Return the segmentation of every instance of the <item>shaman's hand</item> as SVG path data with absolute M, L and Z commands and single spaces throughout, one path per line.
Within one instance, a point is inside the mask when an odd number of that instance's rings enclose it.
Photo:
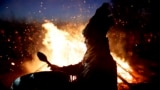
M 50 66 L 52 71 L 60 71 L 61 69 L 62 68 L 54 64 L 51 65 L 48 66 Z

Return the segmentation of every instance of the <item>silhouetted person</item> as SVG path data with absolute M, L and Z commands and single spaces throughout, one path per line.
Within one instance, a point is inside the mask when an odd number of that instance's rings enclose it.
M 117 68 L 116 63 L 113 59 L 111 55 L 110 56 L 109 43 L 108 38 L 106 38 L 107 31 L 108 31 L 110 27 L 114 24 L 113 19 L 111 15 L 111 13 L 109 9 L 109 4 L 107 3 L 103 3 L 103 5 L 99 8 L 97 10 L 95 14 L 90 20 L 90 21 L 86 27 L 83 32 L 83 34 L 86 40 L 87 50 L 87 51 L 82 62 L 84 62 L 84 64 L 87 64 L 83 72 L 81 73 L 84 73 L 84 77 L 86 81 L 85 80 L 85 84 L 86 86 L 88 82 L 90 86 L 88 87 L 98 88 L 101 90 L 117 90 Z

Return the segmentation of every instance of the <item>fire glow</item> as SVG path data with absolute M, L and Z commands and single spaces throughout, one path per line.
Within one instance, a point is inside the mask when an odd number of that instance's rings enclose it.
M 77 30 L 73 30 L 76 28 L 66 27 L 71 30 L 63 30 L 59 29 L 52 23 L 48 21 L 41 26 L 47 31 L 44 38 L 43 43 L 44 44 L 46 48 L 42 50 L 43 53 L 44 51 L 47 56 L 49 61 L 50 62 L 59 66 L 66 66 L 71 64 L 75 64 L 81 61 L 86 50 L 86 47 L 84 43 L 84 39 L 81 33 L 85 25 L 78 26 L 76 29 Z M 135 82 L 134 78 L 133 77 L 129 72 L 132 72 L 132 68 L 128 65 L 128 63 L 118 57 L 112 52 L 111 54 L 113 57 L 115 61 L 116 59 L 117 65 L 118 75 L 122 76 L 126 81 L 130 83 Z M 122 80 L 117 77 L 118 79 L 118 83 L 122 83 Z M 39 71 L 43 70 L 47 70 L 45 66 Z M 71 32 L 71 31 L 75 31 L 76 33 Z M 74 37 L 73 35 L 74 33 Z
M 47 56 L 49 60 L 51 60 L 50 62 L 53 64 L 55 64 L 59 66 L 65 66 L 71 64 L 75 64 L 81 61 L 86 50 L 86 48 L 84 42 L 83 44 L 84 40 L 83 38 L 79 39 L 75 38 L 76 36 L 74 37 L 70 31 L 70 33 L 59 29 L 53 24 L 53 23 L 49 22 L 42 25 L 42 27 L 44 27 L 47 32 L 45 35 L 45 40 L 44 38 L 43 43 L 46 47 L 48 51 L 47 50 L 47 55 L 50 55 L 48 56 Z M 80 37 L 82 37 L 82 35 L 80 34 L 76 34 Z M 77 29 L 78 31 L 78 28 Z

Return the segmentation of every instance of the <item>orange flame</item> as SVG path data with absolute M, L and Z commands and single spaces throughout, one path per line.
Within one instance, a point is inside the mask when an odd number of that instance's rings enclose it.
M 44 38 L 43 43 L 47 48 L 47 49 L 49 52 L 46 54 L 49 55 L 50 58 L 49 59 L 52 64 L 55 64 L 59 66 L 65 66 L 71 64 L 75 64 L 81 61 L 84 54 L 86 50 L 86 47 L 84 43 L 84 39 L 81 34 L 80 33 L 76 34 L 80 36 L 78 37 L 82 37 L 81 39 L 74 38 L 71 34 L 72 34 L 71 32 L 67 32 L 59 29 L 52 23 L 51 22 L 47 22 L 42 25 L 47 31 L 45 39 Z M 78 31 L 78 28 L 77 29 Z
M 117 64 L 117 71 L 119 75 L 123 76 L 124 80 L 125 78 L 127 82 L 132 83 L 134 79 L 133 76 L 132 76 L 127 72 L 132 72 L 132 68 L 129 66 L 127 62 L 124 62 L 125 60 L 118 57 L 113 53 L 110 54 L 113 56 L 114 60 L 116 60 Z M 119 83 L 123 81 L 118 78 L 118 81 Z

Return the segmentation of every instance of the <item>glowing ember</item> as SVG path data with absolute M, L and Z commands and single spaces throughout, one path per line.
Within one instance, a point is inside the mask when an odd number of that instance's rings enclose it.
M 14 66 L 16 64 L 14 62 L 10 62 L 12 63 L 10 64 Z

